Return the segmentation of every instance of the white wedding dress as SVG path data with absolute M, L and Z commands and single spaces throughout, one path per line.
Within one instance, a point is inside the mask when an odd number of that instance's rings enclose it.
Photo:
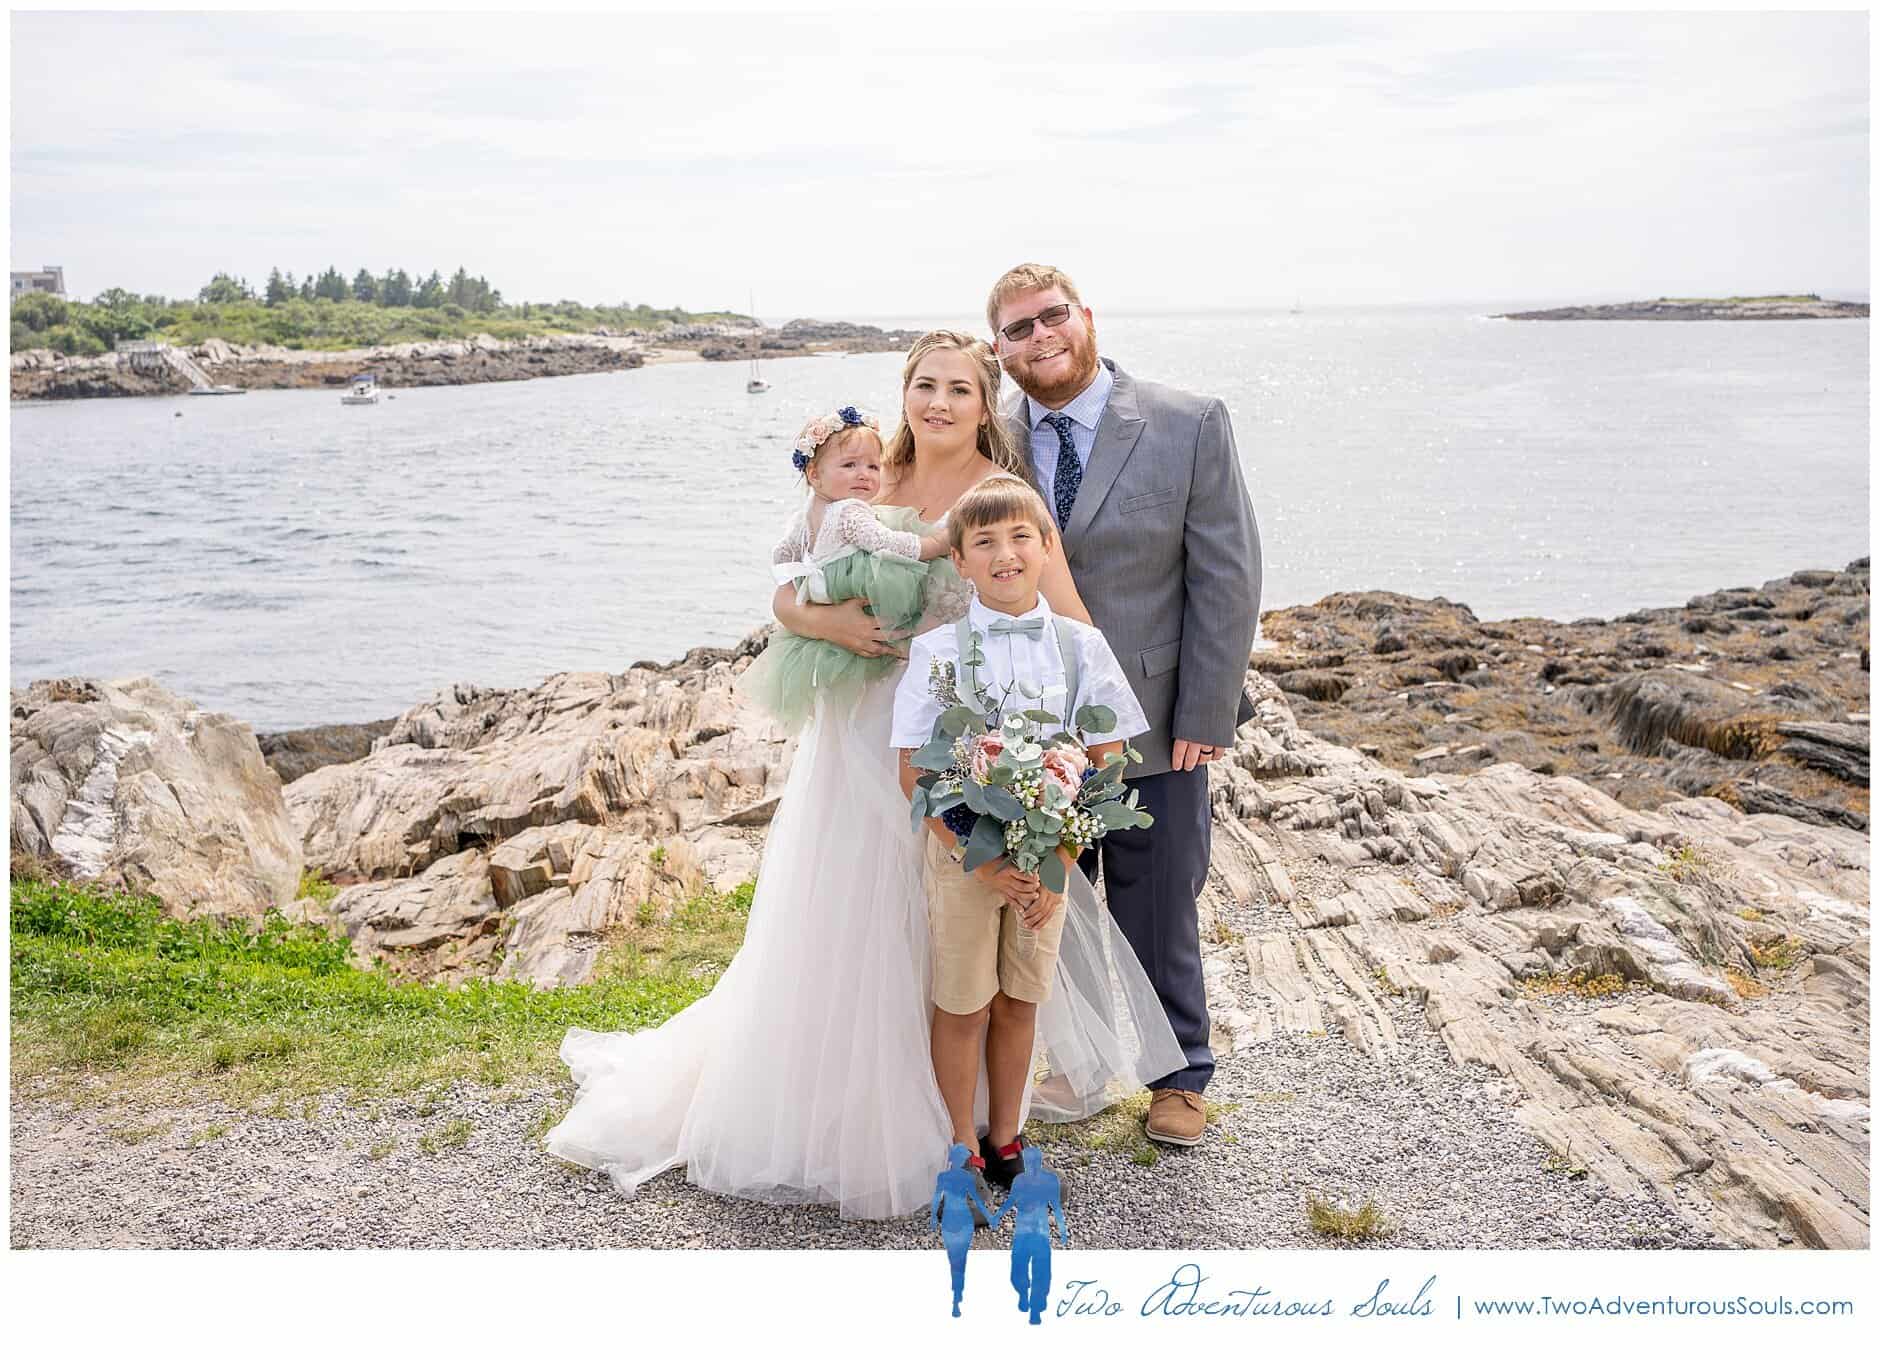
M 929 941 L 921 848 L 888 739 L 899 667 L 866 685 L 852 709 L 834 709 L 820 700 L 798 742 L 784 793 L 769 830 L 743 945 L 711 992 L 656 1029 L 621 1034 L 571 1030 L 560 1049 L 580 1089 L 576 1104 L 546 1140 L 553 1156 L 606 1172 L 625 1194 L 669 1168 L 684 1164 L 689 1181 L 715 1193 L 774 1202 L 835 1204 L 844 1218 L 878 1218 L 926 1212 L 952 1137 L 930 1061 Z M 1051 1121 L 1083 1118 L 1186 1062 L 1141 966 L 1086 880 L 1074 871 L 1053 995 L 1039 1011 L 1040 1080 L 1028 1093 L 1028 1114 Z M 929 613 L 935 623 L 964 611 L 956 595 Z M 984 1071 L 978 1102 L 983 1126 Z

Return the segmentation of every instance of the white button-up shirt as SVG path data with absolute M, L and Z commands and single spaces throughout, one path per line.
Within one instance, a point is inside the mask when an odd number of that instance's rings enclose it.
M 982 664 L 978 673 L 993 702 L 1009 713 L 1040 707 L 1068 719 L 1082 706 L 1102 705 L 1116 712 L 1116 726 L 1108 733 L 1078 733 L 1086 745 L 1136 737 L 1148 731 L 1150 727 L 1119 665 L 1099 630 L 1071 619 L 1062 620 L 1068 645 L 1077 647 L 1078 694 L 1065 696 L 1066 676 L 1051 632 L 1055 616 L 1041 595 L 1033 610 L 1014 617 L 988 608 L 975 596 L 968 608 L 967 622 L 981 637 Z M 913 749 L 926 745 L 945 706 L 932 694 L 932 672 L 936 663 L 952 663 L 956 684 L 966 683 L 959 661 L 957 627 L 949 623 L 912 639 L 908 665 L 895 695 L 892 746 Z M 1036 618 L 1044 623 L 1038 639 L 1017 633 L 993 635 L 991 627 L 998 620 L 1022 621 Z M 1040 694 L 1035 701 L 1016 688 L 1021 683 Z

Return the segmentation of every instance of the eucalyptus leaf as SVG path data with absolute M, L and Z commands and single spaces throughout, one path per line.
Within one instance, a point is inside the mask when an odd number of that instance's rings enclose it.
M 1106 733 L 1112 731 L 1116 725 L 1116 715 L 1113 709 L 1103 705 L 1086 705 L 1078 708 L 1074 717 L 1074 724 L 1083 731 L 1094 734 Z
M 1056 783 L 1045 783 L 1042 792 L 1042 804 L 1045 809 L 1054 811 L 1067 807 L 1071 800 Z
M 909 757 L 910 764 L 915 768 L 935 772 L 945 771 L 953 764 L 952 742 L 944 737 L 936 737 Z
M 962 784 L 962 791 L 964 802 L 974 812 L 982 816 L 989 814 L 990 808 L 986 801 L 985 794 L 981 786 L 969 779 Z
M 989 786 L 985 791 L 985 800 L 992 815 L 1005 822 L 1015 822 L 1024 818 L 1026 811 L 1017 798 L 1003 788 Z
M 1067 873 L 1064 863 L 1058 855 L 1052 853 L 1042 857 L 1036 872 L 1043 886 L 1053 893 L 1063 893 L 1066 887 Z
M 1057 716 L 1046 710 L 1038 709 L 1025 710 L 1022 715 L 1024 718 L 1041 724 L 1057 722 Z
M 1028 827 L 1035 832 L 1048 833 L 1060 831 L 1063 824 L 1063 819 L 1041 808 L 1026 811 L 1025 818 Z
M 1003 829 L 993 818 L 982 816 L 975 824 L 966 842 L 962 870 L 969 873 L 999 857 L 1004 851 Z
M 929 795 L 928 817 L 937 817 L 963 803 L 963 796 L 957 790 L 937 796 Z
M 979 718 L 972 708 L 963 704 L 956 704 L 945 710 L 938 720 L 939 727 L 951 738 L 960 736 Z

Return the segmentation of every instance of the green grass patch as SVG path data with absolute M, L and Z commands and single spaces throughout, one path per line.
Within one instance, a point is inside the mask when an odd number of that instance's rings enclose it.
M 682 309 L 623 304 L 587 306 L 574 301 L 461 306 L 440 295 L 420 305 L 390 306 L 350 298 L 281 299 L 272 304 L 242 293 L 241 285 L 232 280 L 216 294 L 191 300 L 132 295 L 112 288 L 91 303 L 39 294 L 17 298 L 10 307 L 10 331 L 14 349 L 49 348 L 62 355 L 96 355 L 125 340 L 149 339 L 187 346 L 212 338 L 245 345 L 271 344 L 293 349 L 336 350 L 421 340 L 465 339 L 484 332 L 502 341 L 527 336 L 593 332 L 596 328 L 656 330 L 663 322 L 748 324 L 750 319 L 733 312 L 690 313 Z
M 1627 986 L 1625 978 L 1615 973 L 1593 975 L 1582 970 L 1576 970 L 1569 974 L 1547 974 L 1523 979 L 1523 990 L 1531 997 L 1571 995 L 1585 999 L 1597 999 L 1623 993 Z
M 331 1089 L 396 1093 L 437 1090 L 459 1079 L 495 1086 L 561 1074 L 557 1048 L 569 1027 L 626 1031 L 658 1024 L 708 991 L 742 940 L 752 889 L 702 894 L 643 926 L 629 927 L 607 942 L 591 983 L 557 990 L 481 979 L 453 986 L 401 982 L 384 969 L 357 969 L 344 935 L 271 917 L 258 927 L 242 921 L 182 923 L 165 917 L 156 899 L 48 880 L 14 878 L 10 896 L 11 1057 L 15 1076 L 108 1076 L 119 1082 L 163 1080 L 205 1087 L 234 1102 L 305 1095 Z
M 543 1144 L 549 1132 L 562 1121 L 571 1107 L 572 1101 L 555 1101 L 543 1109 L 530 1129 L 530 1139 L 538 1146 Z
M 1090 1119 L 1068 1123 L 1046 1123 L 1031 1119 L 1024 1131 L 1027 1137 L 1042 1149 L 1056 1145 L 1088 1151 L 1114 1152 L 1145 1166 L 1155 1164 L 1160 1155 L 1144 1132 L 1143 1125 L 1151 1100 L 1150 1092 L 1142 1091 L 1126 1098 Z
M 1145 1090 L 1126 1097 L 1089 1119 L 1066 1123 L 1046 1123 L 1035 1119 L 1028 1121 L 1024 1132 L 1027 1138 L 1041 1147 L 1055 1146 L 1087 1152 L 1114 1152 L 1141 1166 L 1154 1166 L 1162 1155 L 1156 1144 L 1146 1136 L 1144 1125 L 1153 1097 L 1153 1092 Z M 1218 1124 L 1223 1116 L 1237 1109 L 1237 1103 L 1220 1104 L 1205 1102 L 1207 1124 Z
M 1556 1153 L 1550 1154 L 1544 1162 L 1542 1169 L 1548 1173 L 1561 1175 L 1574 1180 L 1585 1179 L 1589 1174 L 1587 1168 L 1579 1163 L 1570 1156 Z
M 1785 971 L 1798 965 L 1806 955 L 1805 943 L 1799 936 L 1789 935 L 1761 941 L 1752 941 L 1746 946 L 1758 969 L 1774 971 Z
M 120 1125 L 109 1128 L 108 1132 L 118 1141 L 133 1145 L 170 1131 L 172 1126 L 168 1121 L 144 1125 Z
M 1784 303 L 1793 304 L 1818 303 L 1822 299 L 1816 294 L 1797 295 L 1765 295 L 1735 296 L 1716 298 L 1660 298 L 1661 302 L 1681 304 L 1699 304 L 1710 305 L 1756 303 Z
M 1382 1210 L 1370 1196 L 1355 1208 L 1342 1203 L 1330 1201 L 1315 1194 L 1307 1194 L 1306 1213 L 1308 1224 L 1318 1235 L 1349 1241 L 1371 1241 L 1388 1237 L 1393 1231 Z
M 458 1118 L 449 1122 L 438 1136 L 439 1146 L 446 1148 L 460 1148 L 466 1145 L 473 1130 L 473 1124 L 468 1119 Z
M 339 888 L 327 880 L 316 870 L 308 869 L 302 873 L 296 892 L 296 897 L 310 899 L 323 907 L 328 906 L 338 894 Z

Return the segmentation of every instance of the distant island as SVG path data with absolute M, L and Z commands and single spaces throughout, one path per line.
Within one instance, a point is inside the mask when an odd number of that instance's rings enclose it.
M 1669 298 L 1613 304 L 1577 306 L 1502 314 L 1495 319 L 1556 321 L 1561 320 L 1666 320 L 1670 321 L 1840 319 L 1869 317 L 1869 304 L 1824 300 L 1815 294 L 1709 298 Z
M 678 360 L 725 361 L 906 350 L 918 332 L 801 318 L 775 328 L 735 311 L 694 312 L 639 303 L 509 302 L 483 278 L 460 268 L 451 276 L 359 270 L 350 283 L 336 266 L 300 280 L 275 268 L 261 291 L 229 273 L 217 273 L 192 301 L 108 288 L 89 303 L 48 292 L 28 292 L 11 302 L 10 398 L 20 400 L 181 394 L 216 384 L 243 389 L 342 387 L 364 369 L 387 388 L 490 382 L 619 370 Z

